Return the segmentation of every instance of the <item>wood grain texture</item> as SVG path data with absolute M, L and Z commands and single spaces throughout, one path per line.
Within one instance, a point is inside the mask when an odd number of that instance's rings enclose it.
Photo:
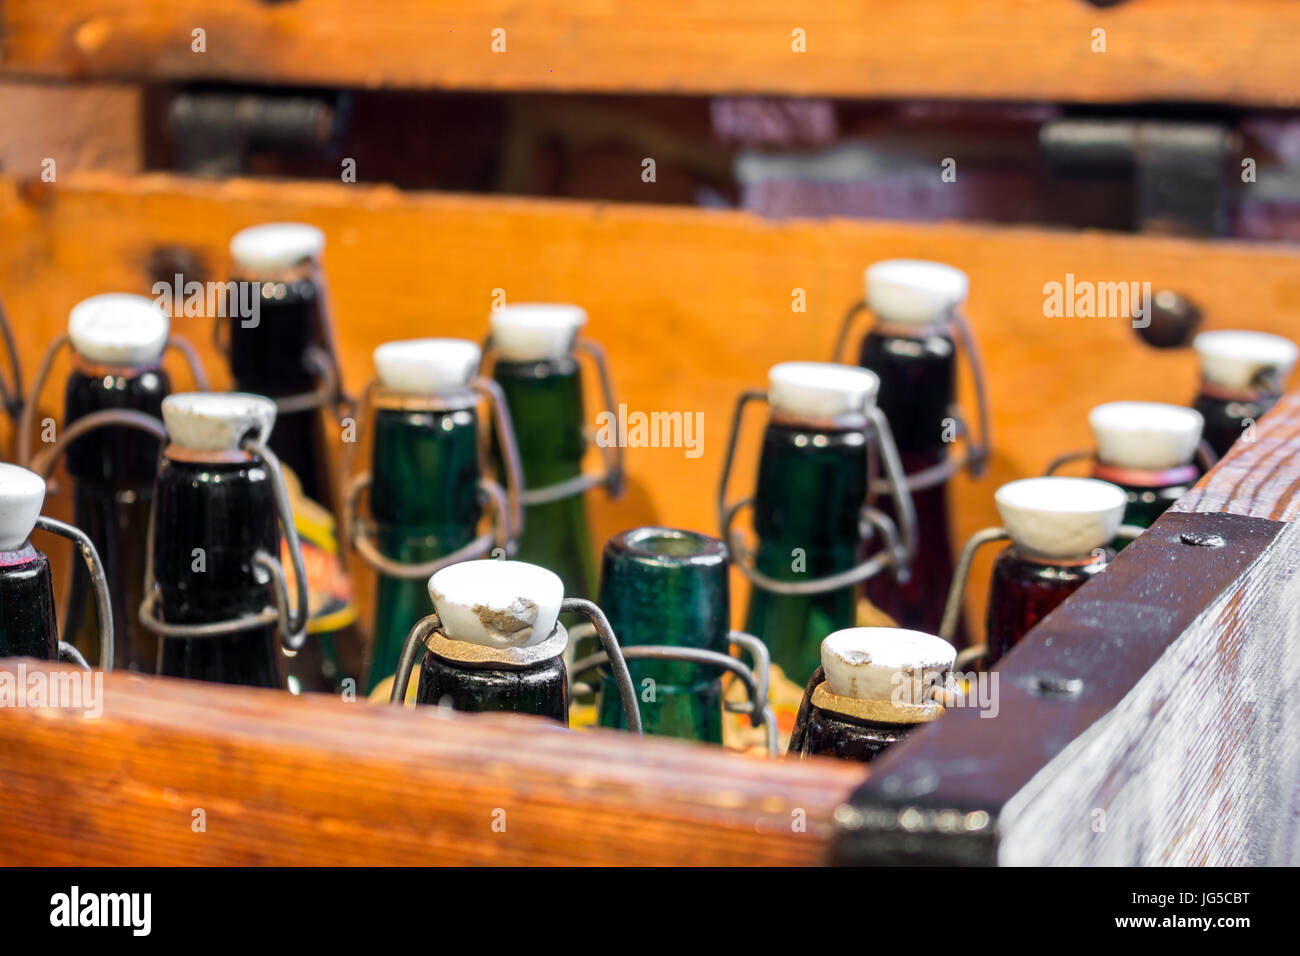
M 0 707 L 0 861 L 7 865 L 143 865 L 588 864 L 671 865 L 808 864 L 822 860 L 832 811 L 862 775 L 862 768 L 823 761 L 788 763 L 729 755 L 720 749 L 671 741 L 634 741 L 617 731 L 569 732 L 538 719 L 418 711 L 175 680 L 112 674 L 104 678 L 102 716 L 90 719 L 71 709 Z M 1 676 L 38 662 L 0 659 Z M 195 809 L 204 810 L 205 831 L 194 832 Z
M 1300 394 L 1293 393 L 1286 396 L 1233 446 L 1230 452 L 1191 492 L 1176 503 L 1173 510 L 1202 513 L 1219 512 L 1292 521 L 1300 512 L 1300 432 Z
M 599 0 L 488 0 L 468 5 L 450 0 L 391 0 L 372 6 L 337 0 L 257 3 L 246 0 L 175 0 L 123 4 L 109 0 L 9 0 L 3 5 L 4 69 L 13 74 L 384 87 L 569 90 L 902 97 L 1082 100 L 1086 101 L 1207 100 L 1285 106 L 1294 104 L 1293 55 L 1300 35 L 1300 9 L 1285 0 L 1139 0 L 1102 10 L 1079 0 L 937 0 L 924 4 L 830 0 L 792 5 L 778 0 L 628 3 Z M 192 51 L 192 30 L 206 30 L 206 52 Z M 493 53 L 492 30 L 505 29 L 506 52 Z M 806 52 L 792 51 L 792 30 L 805 30 Z M 1105 30 L 1105 52 L 1093 52 L 1097 29 Z
M 1274 540 L 1272 547 L 1188 626 L 1121 701 L 1044 768 L 1006 807 L 1000 822 L 1000 865 L 1296 865 L 1300 860 L 1300 830 L 1293 816 L 1295 782 L 1300 778 L 1300 712 L 1294 705 L 1293 689 L 1300 678 L 1300 525 L 1292 523 Z
M 836 221 L 766 221 L 745 213 L 593 203 L 404 193 L 380 186 L 233 181 L 212 183 L 173 177 L 76 173 L 50 186 L 0 177 L 0 280 L 29 372 L 78 299 L 105 291 L 150 292 L 154 256 L 163 250 L 195 257 L 205 278 L 225 278 L 228 239 L 238 228 L 269 219 L 307 220 L 326 230 L 327 262 L 347 383 L 355 390 L 372 375 L 370 352 L 386 340 L 433 335 L 483 337 L 494 290 L 503 289 L 508 301 L 553 300 L 581 302 L 590 312 L 589 334 L 607 347 L 620 399 L 633 411 L 701 412 L 704 424 L 702 454 L 692 459 L 683 448 L 628 448 L 630 491 L 619 503 L 590 496 L 597 541 L 625 528 L 656 521 L 716 533 L 713 500 L 734 400 L 743 389 L 764 386 L 769 366 L 787 359 L 822 359 L 828 355 L 843 308 L 861 295 L 861 267 L 892 255 L 934 258 L 965 268 L 971 276 L 970 315 L 986 354 L 995 418 L 995 451 L 987 480 L 954 482 L 957 538 L 998 522 L 991 493 L 1002 482 L 1038 473 L 1055 454 L 1091 444 L 1085 414 L 1098 402 L 1115 399 L 1189 402 L 1196 387 L 1195 361 L 1189 349 L 1155 351 L 1140 343 L 1124 319 L 1045 318 L 1043 285 L 1072 273 L 1081 281 L 1149 281 L 1187 295 L 1205 310 L 1207 327 L 1243 326 L 1300 338 L 1300 277 L 1295 250 L 1281 247 L 975 226 Z M 752 490 L 760 422 L 751 419 L 739 450 L 732 496 Z M 178 318 L 173 330 L 202 345 L 215 382 L 227 381 L 211 348 L 211 319 Z M 982 623 L 983 588 L 972 588 L 972 621 Z M 790 311 L 795 289 L 806 291 L 807 312 Z M 988 554 L 975 568 L 973 581 L 987 581 Z M 59 389 L 50 387 L 44 405 L 57 410 Z M 973 407 L 968 383 L 963 383 L 963 404 Z M 737 616 L 745 604 L 738 582 Z

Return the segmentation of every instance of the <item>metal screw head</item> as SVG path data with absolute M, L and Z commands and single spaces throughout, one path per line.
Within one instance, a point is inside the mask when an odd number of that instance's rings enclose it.
M 1188 531 L 1180 534 L 1180 543 L 1190 546 L 1206 548 L 1219 548 L 1224 546 L 1226 542 L 1222 535 L 1206 532 Z
M 1082 680 L 1077 678 L 1068 678 L 1055 675 L 1038 674 L 1031 677 L 1029 687 L 1030 691 L 1037 696 L 1056 697 L 1073 697 L 1080 693 L 1084 685 Z

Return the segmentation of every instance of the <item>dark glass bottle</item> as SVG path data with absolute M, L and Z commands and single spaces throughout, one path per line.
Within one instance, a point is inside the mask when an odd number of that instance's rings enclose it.
M 497 355 L 492 377 L 501 387 L 514 422 L 526 486 L 525 495 L 580 478 L 586 447 L 584 432 L 583 382 L 581 369 L 573 353 L 575 337 L 587 318 L 582 308 L 558 304 L 505 305 L 492 314 L 493 345 Z M 565 583 L 566 591 L 572 597 L 593 598 L 596 589 L 595 560 L 585 497 L 580 489 L 556 500 L 525 504 L 524 532 L 520 538 L 518 558 L 554 570 Z
M 508 711 L 547 717 L 567 726 L 569 701 L 567 670 L 563 658 L 569 635 L 557 618 L 564 598 L 563 583 L 552 571 L 520 561 L 476 560 L 449 566 L 432 575 L 427 587 L 438 616 L 418 623 L 410 638 L 424 642 L 416 703 L 448 706 L 464 712 Z
M 1293 342 L 1280 336 L 1257 332 L 1224 330 L 1200 333 L 1193 342 L 1199 358 L 1201 378 L 1199 390 L 1192 407 L 1204 417 L 1204 439 L 1218 457 L 1223 457 L 1237 440 L 1276 403 L 1297 360 L 1297 347 Z
M 49 561 L 27 541 L 17 547 L 0 551 L 0 657 L 24 656 L 53 661 L 58 653 L 57 623 Z
M 297 654 L 281 661 L 290 690 L 331 691 L 342 678 L 360 676 L 363 645 L 355 627 L 356 613 L 344 560 L 337 541 L 337 494 L 330 453 L 342 434 L 327 416 L 342 391 L 319 259 L 325 240 L 319 230 L 303 224 L 273 223 L 242 230 L 231 241 L 235 281 L 257 283 L 255 316 L 235 315 L 229 319 L 229 359 L 237 389 L 273 398 L 280 407 L 271 447 L 288 473 L 288 486 L 302 493 L 293 510 L 309 574 L 310 638 Z
M 1184 407 L 1159 403 L 1121 401 L 1102 404 L 1092 409 L 1088 418 L 1098 447 L 1092 468 L 1092 477 L 1119 486 L 1128 497 L 1123 524 L 1146 529 L 1197 481 L 1202 470 L 1192 461 L 1202 437 L 1203 419 L 1196 411 Z M 1118 551 L 1130 540 L 1117 537 L 1112 546 Z
M 829 633 L 855 624 L 857 583 L 891 566 L 899 572 L 906 564 L 895 541 L 901 537 L 890 519 L 876 511 L 876 526 L 867 526 L 869 476 L 877 474 L 877 459 L 900 480 L 891 484 L 894 508 L 911 512 L 911 504 L 882 413 L 873 406 L 879 383 L 873 372 L 856 367 L 822 363 L 788 362 L 770 369 L 767 399 L 773 409 L 764 433 L 753 502 L 753 527 L 757 539 L 752 568 L 742 561 L 740 566 L 752 583 L 746 629 L 768 645 L 774 665 L 787 680 L 801 686 L 817 666 L 820 643 Z M 720 521 L 726 535 L 737 508 L 728 508 L 719 496 Z M 725 493 L 736 436 L 733 432 L 722 478 Z M 904 520 L 901 539 L 907 546 L 910 520 Z M 865 561 L 869 543 L 875 553 Z
M 1122 488 L 1096 479 L 1057 477 L 1022 479 L 1002 486 L 995 495 L 995 502 L 1012 543 L 994 561 L 986 616 L 987 666 L 995 664 L 1039 622 L 1077 590 L 1104 569 L 1116 552 L 1109 546 L 1122 522 L 1127 501 Z
M 944 710 L 935 693 L 945 685 L 957 654 L 954 647 L 936 636 L 905 629 L 866 627 L 838 631 L 823 641 L 821 665 L 810 680 L 791 740 L 790 752 L 869 762 L 921 724 L 937 719 Z M 890 660 L 888 667 L 875 663 L 880 660 Z
M 608 540 L 603 553 L 599 602 L 623 647 L 650 645 L 703 649 L 726 654 L 730 643 L 729 561 L 726 547 L 717 539 L 695 532 L 647 526 L 620 533 Z M 719 671 L 702 664 L 674 661 L 628 660 L 644 732 L 720 744 L 723 738 L 723 691 Z M 607 668 L 601 670 L 597 720 L 601 727 L 627 728 L 626 716 L 612 675 Z
M 916 515 L 916 548 L 909 580 L 900 583 L 880 575 L 866 582 L 864 591 L 869 600 L 901 627 L 934 633 L 940 626 L 944 598 L 951 584 L 954 566 L 947 487 L 956 462 L 950 460 L 952 444 L 960 434 L 956 424 L 957 314 L 968 292 L 968 278 L 959 270 L 940 263 L 915 260 L 885 260 L 866 269 L 866 305 L 877 321 L 860 343 L 858 364 L 876 373 L 880 380 L 879 406 L 889 423 L 910 483 Z M 882 495 L 876 506 L 897 521 L 891 501 Z M 959 620 L 957 646 L 966 646 L 965 626 Z M 978 457 L 977 472 L 987 451 L 973 447 L 970 453 Z M 979 375 L 978 357 L 971 356 L 971 368 Z M 987 424 L 981 408 L 981 428 Z
M 476 395 L 469 386 L 480 356 L 476 344 L 461 340 L 439 339 L 390 343 L 376 350 L 375 361 L 383 388 L 374 399 L 370 505 L 378 550 L 387 559 L 414 566 L 453 554 L 473 542 L 483 510 L 478 497 L 481 474 L 478 447 L 479 424 Z M 413 625 L 432 611 L 426 580 L 397 577 L 379 573 L 375 627 L 367 677 L 367 694 L 396 673 L 403 644 Z M 419 365 L 422 356 L 425 364 L 412 382 L 408 370 Z
M 164 402 L 163 411 L 172 443 L 166 447 L 156 482 L 152 547 L 152 574 L 157 588 L 159 619 L 171 625 L 215 624 L 261 613 L 272 601 L 272 594 L 255 561 L 258 551 L 274 557 L 281 553 L 274 480 L 266 460 L 241 448 L 241 441 L 249 432 L 267 432 L 274 417 L 274 405 L 250 395 L 176 395 Z M 276 625 L 268 624 L 221 636 L 161 638 L 158 671 L 162 675 L 270 688 L 283 686 L 278 667 L 280 641 Z M 219 423 L 214 439 L 212 421 Z
M 74 521 L 91 539 L 104 562 L 111 598 L 118 667 L 151 674 L 157 666 L 157 640 L 138 620 L 145 576 L 144 551 L 137 545 L 147 531 L 161 444 L 154 436 L 130 427 L 110 426 L 90 431 L 71 443 L 66 452 L 67 469 L 73 481 Z M 170 379 L 160 364 L 170 325 L 167 316 L 147 298 L 131 295 L 100 295 L 84 301 L 72 309 L 68 331 L 78 359 L 65 387 L 65 427 L 97 412 L 114 409 L 138 412 L 160 419 L 162 399 L 171 391 Z M 71 564 L 71 586 L 65 639 L 89 658 L 98 641 L 93 591 L 85 564 L 77 559 Z

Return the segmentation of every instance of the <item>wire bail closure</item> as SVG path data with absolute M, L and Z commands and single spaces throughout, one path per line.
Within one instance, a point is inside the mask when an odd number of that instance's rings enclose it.
M 752 669 L 737 657 L 706 649 L 656 645 L 635 645 L 622 647 L 622 655 L 629 660 L 651 660 L 701 664 L 734 674 L 746 688 L 747 702 L 723 701 L 726 712 L 749 715 L 751 726 L 764 728 L 766 747 L 772 756 L 778 755 L 778 734 L 775 713 L 768 701 L 770 677 L 770 654 L 765 644 L 758 637 L 733 629 L 729 634 L 729 641 L 750 654 L 755 662 Z M 605 653 L 596 653 L 574 662 L 571 672 L 571 690 L 577 691 L 573 677 L 609 663 L 609 656 Z
M 1071 451 L 1056 456 L 1049 462 L 1044 471 L 1044 476 L 1051 476 L 1064 466 L 1079 461 L 1096 459 L 1095 452 L 1089 449 Z M 1194 455 L 1194 460 L 1203 472 L 1208 472 L 1217 465 L 1219 459 L 1211 446 L 1202 438 L 1198 443 Z
M 516 553 L 524 524 L 522 493 L 523 477 L 521 460 L 510 414 L 500 387 L 489 379 L 477 376 L 469 384 L 469 389 L 487 402 L 501 449 L 506 482 L 505 490 L 493 479 L 481 477 L 478 482 L 479 499 L 489 504 L 493 517 L 493 527 L 451 553 L 421 564 L 409 564 L 385 556 L 374 539 L 371 523 L 360 515 L 360 498 L 373 484 L 373 474 L 369 471 L 356 474 L 350 481 L 345 492 L 343 514 L 344 538 L 368 566 L 386 577 L 405 580 L 427 579 L 442 568 L 464 561 L 482 558 L 499 549 L 509 558 Z M 367 387 L 362 400 L 361 416 L 367 423 L 373 414 L 378 382 L 373 380 Z M 480 471 L 484 470 L 486 455 L 480 441 Z
M 595 488 L 604 486 L 608 495 L 614 499 L 620 498 L 625 490 L 624 452 L 621 443 L 616 441 L 611 445 L 597 444 L 590 429 L 584 428 L 583 433 L 587 446 L 596 443 L 605 466 L 603 473 L 586 473 L 540 488 L 521 488 L 520 499 L 524 507 L 551 503 L 581 495 Z M 603 401 L 610 414 L 616 414 L 618 406 L 616 402 L 606 351 L 598 343 L 577 335 L 570 347 L 570 351 L 583 352 L 589 356 L 597 371 Z M 493 338 L 489 333 L 482 347 L 483 365 L 491 354 L 495 359 Z
M 35 527 L 72 541 L 77 548 L 88 569 L 94 591 L 96 611 L 99 622 L 100 658 L 100 669 L 107 672 L 113 669 L 115 661 L 115 634 L 110 593 L 103 563 L 92 541 L 84 532 L 72 525 L 42 515 L 37 518 Z M 87 670 L 91 669 L 84 657 L 70 644 L 60 639 L 58 645 L 60 656 Z
M 20 464 L 35 471 L 41 470 L 34 464 L 41 461 L 41 452 L 32 453 L 31 440 L 41 392 L 46 385 L 54 363 L 64 347 L 71 348 L 71 337 L 65 332 L 52 341 L 43 356 L 35 374 L 18 425 L 17 453 Z M 140 424 L 139 420 L 129 420 L 125 417 L 109 418 L 109 413 L 120 412 L 122 416 L 134 414 L 143 419 L 158 421 L 142 413 L 132 413 L 126 410 L 106 409 L 86 416 L 66 426 L 66 432 L 56 444 L 69 443 L 86 432 L 102 426 L 113 425 L 131 426 Z M 196 349 L 184 339 L 177 336 L 169 336 L 164 346 L 164 354 L 169 350 L 179 352 L 186 362 L 198 391 L 209 391 L 209 383 Z M 47 449 L 47 453 L 55 460 L 63 453 Z M 84 420 L 88 424 L 79 428 Z M 46 467 L 54 467 L 52 461 Z M 165 432 L 160 437 L 165 438 Z
M 871 441 L 863 443 L 868 465 L 868 492 L 859 514 L 860 536 L 865 539 L 878 532 L 882 542 L 881 549 L 851 569 L 824 577 L 796 582 L 776 580 L 760 572 L 754 563 L 754 555 L 732 527 L 739 512 L 754 505 L 754 495 L 744 498 L 730 505 L 726 505 L 726 492 L 732 469 L 745 406 L 751 402 L 769 402 L 764 390 L 746 390 L 738 399 L 732 421 L 716 503 L 721 538 L 731 550 L 735 565 L 753 585 L 776 594 L 790 596 L 818 594 L 857 584 L 890 567 L 896 580 L 903 584 L 910 578 L 910 563 L 916 553 L 916 511 L 888 422 L 878 407 L 867 408 L 865 430 L 874 432 L 887 480 L 876 488 L 870 477 Z M 899 519 L 898 523 L 870 503 L 881 489 L 888 491 Z
M 983 358 L 967 318 L 961 309 L 955 309 L 950 319 L 941 326 L 959 340 L 968 365 L 975 390 L 979 428 L 978 437 L 972 434 L 958 407 L 950 407 L 950 416 L 956 421 L 956 433 L 966 438 L 966 449 L 962 456 L 949 459 L 906 476 L 908 487 L 913 492 L 924 490 L 944 483 L 964 468 L 972 478 L 979 478 L 986 474 L 991 446 L 991 423 Z M 841 362 L 847 345 L 852 325 L 860 314 L 869 313 L 866 301 L 862 299 L 852 304 L 844 315 L 832 353 L 832 361 Z
M 575 613 L 587 617 L 604 650 L 598 663 L 609 663 L 613 671 L 627 719 L 629 732 L 639 736 L 643 733 L 635 690 L 624 654 L 611 625 L 601 609 L 595 603 L 585 599 L 565 598 L 561 603 L 560 614 Z M 442 625 L 436 611 L 417 622 L 408 635 L 403 647 L 390 696 L 390 703 L 399 707 L 404 704 L 406 692 L 421 648 L 427 649 L 426 640 L 434 631 L 441 631 Z
M 259 582 L 272 588 L 273 603 L 260 612 L 224 621 L 200 624 L 169 624 L 157 617 L 156 606 L 160 597 L 153 571 L 153 548 L 156 508 L 151 509 L 146 554 L 145 595 L 139 609 L 141 625 L 163 638 L 214 638 L 273 625 L 279 630 L 283 648 L 290 653 L 298 651 L 305 644 L 309 605 L 305 564 L 280 461 L 266 444 L 266 436 L 250 436 L 240 445 L 243 450 L 263 460 L 268 467 L 276 502 L 278 520 L 289 547 L 296 590 L 295 607 L 290 608 L 286 573 L 278 558 L 259 548 L 254 555 L 254 563 L 259 571 Z

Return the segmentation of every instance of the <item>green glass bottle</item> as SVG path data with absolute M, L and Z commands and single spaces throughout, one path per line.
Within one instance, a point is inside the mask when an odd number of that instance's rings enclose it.
M 723 542 L 701 533 L 658 527 L 645 527 L 619 533 L 610 539 L 603 552 L 599 603 L 624 648 L 647 645 L 703 649 L 726 655 L 730 644 L 729 559 Z M 723 736 L 723 690 L 719 670 L 702 663 L 628 659 L 628 664 L 645 733 L 721 744 Z M 606 667 L 601 671 L 597 722 L 604 727 L 626 728 L 626 717 L 613 676 Z
M 492 346 L 496 359 L 492 375 L 502 390 L 515 425 L 524 477 L 525 530 L 519 544 L 519 559 L 553 570 L 564 582 L 567 595 L 590 599 L 596 591 L 594 552 L 584 491 L 602 482 L 614 494 L 620 493 L 621 479 L 616 446 L 608 450 L 612 462 L 607 475 L 583 479 L 582 464 L 587 445 L 584 434 L 583 379 L 574 349 L 587 349 L 595 357 L 609 405 L 614 408 L 602 353 L 589 343 L 577 342 L 577 334 L 588 318 L 579 306 L 559 304 L 519 304 L 502 306 L 491 314 Z
M 379 571 L 374 633 L 365 691 L 369 693 L 394 674 L 410 628 L 433 610 L 426 583 L 437 564 L 486 554 L 493 537 L 476 532 L 484 510 L 479 496 L 484 485 L 479 456 L 479 393 L 472 383 L 482 355 L 476 343 L 455 339 L 429 339 L 387 343 L 374 351 L 379 387 L 374 394 L 372 469 L 368 477 L 374 541 L 372 546 L 352 534 L 364 558 Z
M 762 640 L 771 651 L 772 661 L 790 681 L 802 686 L 819 665 L 821 641 L 832 632 L 855 625 L 855 585 L 890 567 L 903 579 L 914 547 L 915 513 L 887 423 L 874 404 L 879 382 L 875 374 L 862 368 L 824 363 L 790 362 L 772 367 L 767 397 L 773 412 L 764 434 L 753 505 L 756 542 L 752 566 L 738 562 L 753 584 L 745 629 Z M 902 517 L 898 524 L 868 503 L 869 477 L 876 472 L 877 455 L 889 480 L 893 511 Z M 727 508 L 719 494 L 720 522 L 727 536 L 738 508 Z M 724 494 L 735 442 L 734 432 L 721 484 Z

